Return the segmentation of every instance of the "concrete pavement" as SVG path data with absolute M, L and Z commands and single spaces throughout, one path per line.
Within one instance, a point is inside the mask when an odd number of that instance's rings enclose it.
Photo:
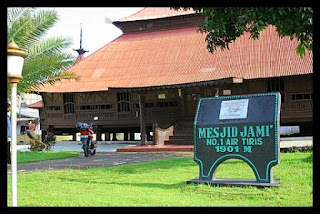
M 307 137 L 284 137 L 280 139 L 280 148 L 285 148 L 298 147 L 309 146 L 313 146 L 313 137 L 309 137 L 311 136 Z
M 72 150 L 73 151 L 78 151 L 82 152 L 82 144 L 76 141 L 63 141 L 59 142 L 56 142 L 55 146 L 54 146 L 52 151 L 68 151 Z M 133 146 L 137 144 L 129 143 L 118 143 L 102 142 L 98 142 L 97 153 L 104 152 L 116 152 L 116 149 L 128 146 Z M 18 152 L 19 151 L 23 151 L 21 152 L 28 151 L 29 151 L 29 145 L 17 145 Z
M 85 157 L 82 154 L 80 157 L 66 158 L 68 159 L 52 160 L 29 163 L 18 164 L 18 172 L 29 172 L 43 170 L 48 170 L 71 169 L 79 169 L 96 167 L 103 166 L 113 166 L 125 164 L 129 164 L 149 161 L 170 158 L 186 157 L 193 158 L 193 152 L 184 153 L 186 152 L 162 152 L 134 153 L 136 152 L 129 153 L 107 152 L 100 152 L 93 156 Z M 7 173 L 10 174 L 11 172 L 11 167 L 9 164 L 7 167 Z

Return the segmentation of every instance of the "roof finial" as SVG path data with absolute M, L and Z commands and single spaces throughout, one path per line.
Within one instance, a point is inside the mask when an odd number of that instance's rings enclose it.
M 80 49 L 82 49 L 82 23 L 80 23 Z
M 87 52 L 90 52 L 85 50 L 82 48 L 82 23 L 80 23 L 80 48 L 78 49 L 73 49 L 78 52 L 79 56 L 77 57 L 76 62 L 80 61 L 80 60 L 84 59 L 84 58 L 83 54 Z

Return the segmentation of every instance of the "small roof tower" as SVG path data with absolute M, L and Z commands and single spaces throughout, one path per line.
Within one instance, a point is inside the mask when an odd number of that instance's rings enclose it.
M 78 56 L 75 62 L 75 64 L 84 59 L 84 53 L 89 52 L 89 51 L 84 50 L 82 47 L 82 23 L 80 26 L 80 48 L 78 49 L 73 49 L 78 52 L 79 55 Z

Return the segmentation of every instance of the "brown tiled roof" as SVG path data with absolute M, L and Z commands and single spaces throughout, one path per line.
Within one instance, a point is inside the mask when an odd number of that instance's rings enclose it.
M 42 108 L 43 107 L 43 103 L 41 99 L 40 101 L 33 103 L 29 105 L 28 104 L 28 108 L 37 108 L 35 109 L 39 108 Z
M 191 14 L 193 14 L 196 12 L 192 9 L 188 10 L 179 10 L 177 11 L 173 9 L 170 9 L 170 7 L 147 7 L 139 11 L 134 14 L 124 18 L 120 19 L 119 22 L 132 21 L 141 20 L 145 20 L 161 18 L 176 16 Z
M 313 73 L 313 55 L 309 51 L 303 59 L 297 55 L 296 50 L 299 41 L 285 37 L 281 39 L 278 35 L 275 27 L 271 26 L 261 32 L 259 40 L 249 39 L 249 35 L 245 34 L 229 45 L 230 49 L 222 51 L 218 50 L 212 54 L 208 52 L 204 34 L 196 33 L 197 27 L 136 34 L 123 35 L 73 66 L 70 70 L 80 75 L 81 79 L 77 82 L 72 80 L 67 80 L 40 88 L 38 92 L 71 92 L 102 91 L 111 88 L 130 88 L 166 86 L 216 80 L 234 77 L 240 77 L 244 79 L 251 79 L 306 74 Z

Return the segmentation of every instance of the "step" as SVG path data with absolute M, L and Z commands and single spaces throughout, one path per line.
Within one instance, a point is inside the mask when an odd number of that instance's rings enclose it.
M 175 128 L 174 131 L 174 132 L 179 133 L 192 133 L 193 135 L 194 129 L 179 129 Z
M 194 125 L 195 124 L 178 124 L 175 126 L 180 127 L 192 127 L 193 129 Z
M 191 135 L 172 135 L 174 136 L 169 136 L 169 140 L 193 140 L 193 136 Z
M 176 124 L 176 127 L 194 127 L 194 124 L 193 123 L 189 124 L 178 124 L 180 123 Z
M 175 141 L 171 140 L 165 140 L 164 143 L 164 145 L 194 145 L 194 142 L 192 141 L 186 140 L 182 141 L 178 141 L 174 140 Z
M 186 137 L 192 137 L 192 139 L 194 135 L 192 135 L 194 134 L 189 132 L 187 133 L 181 133 L 177 132 L 179 133 L 173 132 L 173 135 L 170 136 Z
M 193 139 L 189 139 L 183 138 L 185 139 L 170 139 L 166 141 L 173 142 L 180 142 L 193 141 Z
M 191 130 L 179 130 L 181 131 L 177 130 L 175 130 L 174 129 L 173 134 L 188 135 L 193 135 L 193 132 L 195 131 Z

